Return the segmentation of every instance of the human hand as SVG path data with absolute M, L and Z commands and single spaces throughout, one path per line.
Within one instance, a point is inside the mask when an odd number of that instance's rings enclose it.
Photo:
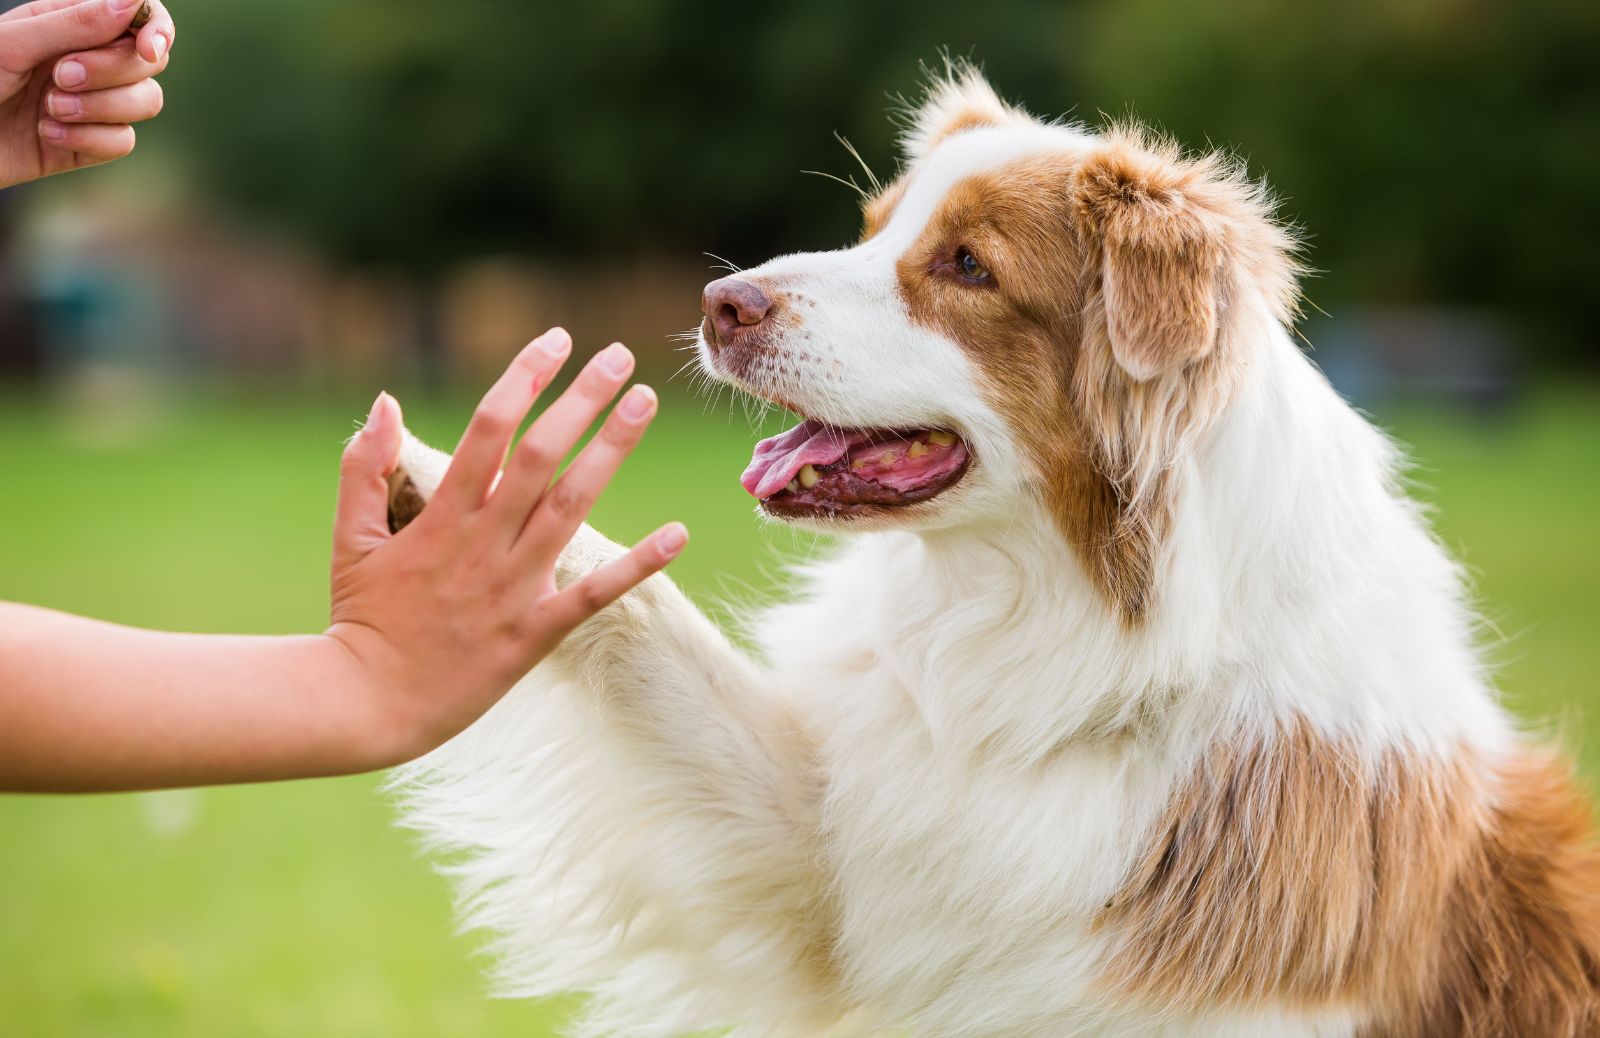
M 60 172 L 107 162 L 130 153 L 136 141 L 132 123 L 153 118 L 162 108 L 163 94 L 154 77 L 166 68 L 175 33 L 174 21 L 158 0 L 150 0 L 152 17 L 133 37 L 124 36 L 143 0 L 35 0 L 0 15 L 0 188 Z
M 500 471 L 512 439 L 539 392 L 551 382 L 572 348 L 566 332 L 555 328 L 526 347 L 481 401 L 428 508 L 396 535 L 387 528 L 388 476 L 395 470 L 403 432 L 399 406 L 381 394 L 364 429 L 353 440 L 343 458 L 334 540 L 331 636 L 348 650 L 363 677 L 357 690 L 390 764 L 411 758 L 443 742 L 480 716 L 575 627 L 678 556 L 687 533 L 678 522 L 659 528 L 631 550 L 563 589 L 555 581 L 556 561 L 619 466 L 639 441 L 657 408 L 651 389 L 634 385 L 559 479 L 551 482 L 561 461 L 630 376 L 634 358 L 618 343 L 592 358 L 568 390 L 539 416 Z

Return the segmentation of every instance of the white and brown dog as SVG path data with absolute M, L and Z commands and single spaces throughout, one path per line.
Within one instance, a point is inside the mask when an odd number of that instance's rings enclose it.
M 973 71 L 957 71 L 914 114 L 903 175 L 869 202 L 862 241 L 838 252 L 787 256 L 707 286 L 700 360 L 709 374 L 806 417 L 800 426 L 759 446 L 743 481 L 767 515 L 849 535 L 833 559 L 806 568 L 809 592 L 759 619 L 759 658 L 738 650 L 664 577 L 655 577 L 584 627 L 473 728 L 399 776 L 408 819 L 453 852 L 466 921 L 496 933 L 501 978 L 511 994 L 589 993 L 582 1034 L 662 1036 L 726 1028 L 738 1035 L 1574 1036 L 1600 1034 L 1600 859 L 1591 847 L 1588 808 L 1557 757 L 1518 734 L 1487 681 L 1460 572 L 1399 488 L 1396 448 L 1337 396 L 1290 339 L 1298 269 L 1262 190 L 1217 156 L 1192 158 L 1137 131 L 1047 124 L 1003 103 Z M 408 439 L 399 486 L 414 508 L 433 488 L 447 459 Z M 567 580 L 620 550 L 587 528 L 563 557 Z

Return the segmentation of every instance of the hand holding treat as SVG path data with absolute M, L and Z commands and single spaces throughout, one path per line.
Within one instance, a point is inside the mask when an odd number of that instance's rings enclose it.
M 152 118 L 162 109 L 162 91 L 154 77 L 165 69 L 175 34 L 174 22 L 159 0 L 35 0 L 0 15 L 0 188 L 64 171 L 107 162 L 130 153 L 136 141 L 132 124 Z

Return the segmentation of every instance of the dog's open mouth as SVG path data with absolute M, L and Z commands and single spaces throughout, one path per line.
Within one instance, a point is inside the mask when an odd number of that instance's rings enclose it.
M 971 457 L 964 442 L 952 432 L 941 430 L 840 430 L 809 418 L 786 432 L 760 442 L 740 482 L 771 514 L 788 517 L 851 516 L 875 509 L 923 502 L 954 486 L 966 471 Z

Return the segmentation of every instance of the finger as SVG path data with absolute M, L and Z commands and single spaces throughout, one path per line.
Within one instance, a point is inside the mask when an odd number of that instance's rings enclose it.
M 175 24 L 164 6 L 156 0 L 150 0 L 152 12 L 150 20 L 137 32 L 136 41 L 138 54 L 149 64 L 164 64 L 175 40 Z
M 547 387 L 571 350 L 571 338 L 564 330 L 556 327 L 528 344 L 480 401 L 433 499 L 435 508 L 469 510 L 481 507 L 502 464 L 514 434 L 541 390 Z
M 550 484 L 560 464 L 587 429 L 615 395 L 633 369 L 633 356 L 621 343 L 615 343 L 592 358 L 565 392 L 535 421 L 516 448 L 490 504 L 493 522 L 515 540 Z
M 163 91 L 153 78 L 129 85 L 102 90 L 83 92 L 52 90 L 47 93 L 45 101 L 47 111 L 51 117 L 62 122 L 79 123 L 127 124 L 154 118 L 163 108 Z
M 41 14 L 77 5 L 86 0 L 32 0 L 32 2 L 22 4 L 9 10 L 0 15 L 0 21 L 31 17 Z
M 67 54 L 55 63 L 52 74 L 55 85 L 61 89 L 78 91 L 99 90 L 141 82 L 160 74 L 167 66 L 167 58 L 151 64 L 136 52 L 133 38 L 124 38 L 109 46 Z
M 638 385 L 628 391 L 595 436 L 543 497 L 527 521 L 518 541 L 519 547 L 539 561 L 553 560 L 574 534 L 624 461 L 637 445 L 657 410 L 656 396 L 648 386 Z
M 339 487 L 334 526 L 333 550 L 336 564 L 365 556 L 390 536 L 387 522 L 388 496 L 388 478 L 397 465 L 402 441 L 402 417 L 398 403 L 385 392 L 377 397 L 362 429 L 349 442 L 341 459 Z
M 136 142 L 135 132 L 131 126 L 108 124 L 67 124 L 47 119 L 39 123 L 39 137 L 50 147 L 74 154 L 78 165 L 91 165 L 121 158 L 132 151 Z
M 12 70 L 31 69 L 69 51 L 108 45 L 126 31 L 142 0 L 87 0 L 81 3 L 42 13 L 32 17 L 0 22 L 0 67 Z
M 659 529 L 633 547 L 628 553 L 605 564 L 560 592 L 549 601 L 550 618 L 563 633 L 570 631 L 652 575 L 660 571 L 680 554 L 687 543 L 688 533 L 682 523 L 673 522 Z

